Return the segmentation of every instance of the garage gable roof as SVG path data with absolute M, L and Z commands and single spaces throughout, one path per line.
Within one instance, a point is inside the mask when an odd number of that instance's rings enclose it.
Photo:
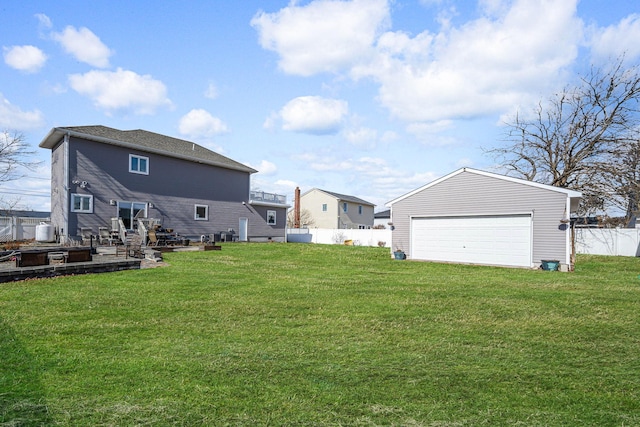
M 479 170 L 465 167 L 457 170 L 449 174 L 442 177 L 386 203 L 386 206 L 390 206 L 413 195 L 455 176 L 462 173 L 471 173 L 498 179 L 519 184 L 525 185 L 556 192 L 566 194 L 569 199 L 578 199 L 582 197 L 582 193 L 578 191 L 568 189 L 549 185 L 508 176 Z

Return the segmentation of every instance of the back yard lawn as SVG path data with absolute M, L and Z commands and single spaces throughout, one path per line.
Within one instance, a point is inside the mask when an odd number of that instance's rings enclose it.
M 416 425 L 495 426 L 640 425 L 640 258 L 581 256 L 574 274 L 391 260 L 388 249 L 304 244 L 235 244 L 217 251 L 164 254 L 168 267 L 113 273 L 0 284 L 0 425 L 254 425 Z

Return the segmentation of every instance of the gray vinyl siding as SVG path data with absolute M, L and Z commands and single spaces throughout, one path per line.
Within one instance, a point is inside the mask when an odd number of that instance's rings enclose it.
M 248 201 L 250 186 L 250 173 L 176 158 L 82 139 L 71 138 L 69 150 L 69 193 L 93 194 L 94 209 L 92 214 L 69 212 L 69 236 L 78 235 L 81 227 L 91 228 L 96 234 L 99 226 L 110 226 L 110 218 L 118 216 L 117 207 L 110 205 L 110 200 L 129 201 L 154 204 L 148 212 L 148 217 L 161 219 L 165 227 L 173 229 L 184 236 L 197 236 L 233 229 L 238 232 L 238 217 L 249 218 L 249 235 L 266 235 L 273 232 L 256 211 L 241 202 Z M 148 157 L 149 175 L 129 173 L 129 154 Z M 208 221 L 198 221 L 194 219 L 194 208 L 196 204 L 209 206 Z M 63 175 L 63 165 L 58 162 L 53 165 L 53 176 Z M 87 181 L 88 185 L 83 189 L 71 183 L 75 180 Z M 52 152 L 55 159 L 58 154 L 56 149 Z
M 255 235 L 254 237 L 263 240 L 267 239 L 270 237 L 274 240 L 278 239 L 283 241 L 286 237 L 287 207 L 282 207 L 268 206 L 257 204 L 251 204 L 251 207 L 262 220 L 266 223 L 267 211 L 272 210 L 276 212 L 276 224 L 272 226 L 273 225 L 266 224 L 266 228 L 263 230 L 263 234 L 260 236 Z
M 357 228 L 361 225 L 372 227 L 374 222 L 374 206 L 361 204 L 340 200 L 339 203 L 340 220 L 341 220 L 340 228 Z M 347 203 L 347 212 L 343 212 L 343 203 Z M 359 214 L 359 206 L 362 206 L 362 214 Z
M 559 223 L 563 216 L 567 198 L 563 193 L 464 171 L 396 202 L 392 205 L 393 239 L 393 249 L 403 249 L 411 258 L 410 237 L 410 220 L 412 216 L 484 215 L 532 213 L 533 240 L 533 259 L 534 265 L 545 259 L 554 259 L 568 264 L 566 253 L 569 229 Z
M 62 229 L 67 226 L 65 213 L 67 209 L 68 204 L 66 187 L 64 179 L 64 144 L 60 142 L 51 152 L 52 175 L 51 180 L 51 221 L 56 227 L 56 233 L 63 234 L 68 230 Z

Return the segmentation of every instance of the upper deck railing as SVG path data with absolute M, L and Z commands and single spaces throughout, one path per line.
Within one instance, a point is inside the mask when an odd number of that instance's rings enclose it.
M 261 191 L 250 191 L 250 201 L 255 201 L 271 203 L 280 204 L 286 205 L 286 195 L 280 195 L 272 193 L 268 193 Z

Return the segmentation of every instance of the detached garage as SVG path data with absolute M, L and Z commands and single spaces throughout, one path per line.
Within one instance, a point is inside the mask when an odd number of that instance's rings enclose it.
M 571 269 L 571 232 L 566 220 L 570 212 L 576 210 L 582 194 L 574 191 L 468 168 L 463 168 L 387 203 L 391 208 L 393 250 L 403 250 L 409 259 L 432 261 L 533 268 L 540 266 L 542 260 L 558 260 L 563 268 Z

